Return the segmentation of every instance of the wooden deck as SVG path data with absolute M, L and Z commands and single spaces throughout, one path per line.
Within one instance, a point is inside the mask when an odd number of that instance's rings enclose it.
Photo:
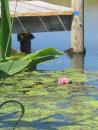
M 22 16 L 20 17 L 25 16 L 48 16 L 63 15 L 72 15 L 73 13 L 73 12 L 72 8 L 60 6 L 44 2 L 40 1 L 19 1 L 18 0 L 17 5 L 15 16 L 17 17 L 18 16 Z M 13 16 L 15 11 L 16 4 L 15 1 L 10 1 L 10 6 L 11 16 Z
M 9 4 L 11 17 L 14 17 L 14 22 L 12 32 L 15 33 L 21 33 L 25 31 L 30 33 L 34 32 L 38 32 L 55 31 L 59 31 L 70 30 L 71 28 L 72 17 L 73 13 L 73 9 L 71 7 L 67 7 L 55 5 L 53 4 L 40 1 L 21 1 L 23 0 L 17 2 L 13 1 L 9 1 Z

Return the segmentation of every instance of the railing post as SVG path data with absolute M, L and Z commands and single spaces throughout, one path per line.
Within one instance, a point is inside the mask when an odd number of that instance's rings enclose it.
M 73 17 L 72 25 L 71 30 L 71 47 L 73 48 L 73 52 L 76 53 L 84 53 L 85 52 L 84 43 L 84 0 L 71 0 L 71 5 L 73 9 L 74 12 Z

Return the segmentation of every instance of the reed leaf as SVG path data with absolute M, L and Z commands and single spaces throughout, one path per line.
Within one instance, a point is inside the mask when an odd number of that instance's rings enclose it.
M 0 52 L 1 52 L 0 56 L 4 61 L 6 56 L 10 56 L 11 54 L 11 31 L 10 33 L 11 25 L 11 20 L 9 6 L 9 1 L 7 0 L 1 0 L 1 34 L 2 38 L 0 44 Z

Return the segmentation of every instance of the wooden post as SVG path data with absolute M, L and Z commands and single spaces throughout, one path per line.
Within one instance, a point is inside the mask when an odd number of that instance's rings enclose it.
M 73 48 L 73 52 L 76 53 L 85 53 L 84 42 L 84 0 L 72 0 L 71 2 L 74 13 L 72 24 L 71 31 L 71 47 Z

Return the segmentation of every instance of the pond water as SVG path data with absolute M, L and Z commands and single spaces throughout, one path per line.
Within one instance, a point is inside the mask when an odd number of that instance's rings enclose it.
M 85 68 L 84 69 L 94 70 L 98 70 L 98 50 L 97 52 L 98 44 L 98 17 L 97 13 L 98 9 L 97 4 L 98 6 L 98 1 L 96 0 L 85 0 L 85 44 L 86 50 L 87 52 L 83 63 L 81 63 L 85 65 L 81 65 Z M 35 39 L 33 39 L 32 44 L 32 52 L 34 52 L 40 49 L 42 49 L 48 47 L 52 47 L 60 50 L 63 51 L 69 48 L 70 48 L 70 32 L 66 31 L 67 32 L 55 32 L 39 33 L 35 33 Z M 41 65 L 38 65 L 37 69 L 44 70 L 62 70 L 66 68 L 72 68 L 73 66 L 73 60 L 69 58 L 69 57 L 65 55 L 65 56 L 59 58 L 59 59 L 51 61 Z M 19 49 L 19 43 L 17 42 L 16 35 L 13 35 L 13 47 Z M 61 5 L 65 5 L 65 0 L 60 1 L 56 0 L 46 0 L 49 2 L 54 3 Z M 67 4 L 68 2 L 70 0 L 67 0 Z M 93 59 L 93 63 L 92 61 Z
M 32 72 L 24 72 L 19 74 L 0 82 L 0 103 L 4 102 L 4 101 L 13 99 L 21 102 L 25 107 L 25 114 L 23 118 L 16 129 L 17 130 L 75 130 L 98 130 L 98 74 L 97 69 L 98 71 L 98 53 L 97 49 L 98 45 L 98 35 L 97 37 L 98 29 L 98 17 L 97 13 L 98 9 L 98 0 L 85 0 L 85 41 L 86 53 L 85 58 L 80 56 L 76 56 L 71 59 L 66 55 L 55 60 L 37 66 L 37 70 L 64 70 L 63 72 L 59 71 L 53 71 L 55 72 L 48 71 Z M 70 32 L 54 32 L 50 33 L 36 33 L 34 34 L 36 38 L 32 41 L 32 53 L 40 49 L 48 47 L 52 47 L 63 51 L 70 47 Z M 18 120 L 20 109 L 17 105 L 9 104 L 0 109 L 0 130 L 11 130 L 16 122 L 16 117 Z M 67 76 L 72 82 L 72 84 L 62 86 L 57 84 L 57 79 L 62 76 Z M 17 42 L 16 35 L 13 35 L 13 47 L 19 50 L 19 43 Z M 65 0 L 59 1 L 61 0 L 47 0 L 48 2 L 55 3 L 62 5 L 65 5 Z M 76 68 L 78 67 L 86 69 L 81 74 L 81 71 L 66 69 L 67 68 Z M 82 62 L 75 64 L 78 58 Z

